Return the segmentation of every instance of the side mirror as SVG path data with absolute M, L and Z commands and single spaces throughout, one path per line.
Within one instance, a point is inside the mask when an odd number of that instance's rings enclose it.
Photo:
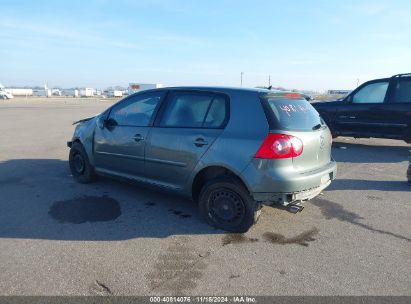
M 101 129 L 103 129 L 106 125 L 107 120 L 106 119 L 104 116 L 100 116 L 99 118 L 98 116 L 97 122 L 96 120 L 97 126 Z
M 103 115 L 99 117 L 96 122 L 98 127 L 101 129 L 105 128 L 109 129 L 113 129 L 114 127 L 118 125 L 118 124 L 114 119 L 110 118 L 107 119 L 107 117 Z

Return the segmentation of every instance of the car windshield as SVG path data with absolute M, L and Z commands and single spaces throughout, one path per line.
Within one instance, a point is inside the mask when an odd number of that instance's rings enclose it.
M 298 131 L 311 131 L 324 125 L 323 121 L 316 110 L 299 94 L 266 94 L 261 96 L 261 100 L 263 104 L 271 129 Z

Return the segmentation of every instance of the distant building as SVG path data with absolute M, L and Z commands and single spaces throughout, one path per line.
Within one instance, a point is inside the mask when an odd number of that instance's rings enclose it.
M 152 89 L 162 88 L 164 86 L 161 84 L 151 84 L 135 83 L 131 83 L 129 84 L 128 93 L 131 94 L 142 91 Z
M 34 90 L 33 89 L 32 94 L 33 96 L 44 97 L 51 97 L 52 95 L 51 89 L 49 89 L 45 88 L 47 89 Z
M 33 89 L 29 89 L 13 88 L 5 88 L 7 89 L 3 89 L 8 92 L 14 96 L 33 96 Z
M 328 89 L 327 94 L 332 95 L 345 95 L 349 94 L 352 90 L 329 90 Z
M 110 97 L 122 97 L 123 95 L 123 91 L 119 90 L 111 90 L 107 92 L 107 96 Z
M 62 91 L 59 89 L 51 89 L 51 94 L 54 96 L 62 96 Z
M 76 89 L 65 89 L 62 91 L 62 95 L 67 96 L 74 97 L 78 97 L 79 95 L 79 91 Z
M 79 91 L 79 96 L 82 97 L 93 97 L 95 94 L 95 89 L 93 88 L 81 88 Z

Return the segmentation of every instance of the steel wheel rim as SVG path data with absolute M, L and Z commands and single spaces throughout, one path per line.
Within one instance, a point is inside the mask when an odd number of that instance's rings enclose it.
M 85 168 L 85 164 L 83 156 L 79 153 L 76 153 L 73 158 L 73 165 L 75 170 L 78 174 L 82 174 L 83 173 Z
M 212 192 L 210 196 L 209 203 L 209 216 L 214 220 L 219 223 L 230 224 L 236 224 L 240 223 L 243 219 L 245 215 L 245 206 L 243 201 L 239 195 L 233 191 L 226 189 L 219 189 Z

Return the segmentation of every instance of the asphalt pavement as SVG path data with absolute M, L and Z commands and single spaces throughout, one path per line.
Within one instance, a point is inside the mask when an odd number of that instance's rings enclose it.
M 338 162 L 338 177 L 324 193 L 307 204 L 301 213 L 293 214 L 282 209 L 265 207 L 257 225 L 244 235 L 228 234 L 210 227 L 201 218 L 194 203 L 182 198 L 137 186 L 103 178 L 92 184 L 85 185 L 76 183 L 70 175 L 67 159 L 69 151 L 66 144 L 73 132 L 72 122 L 99 112 L 110 105 L 110 101 L 58 99 L 17 99 L 0 102 L 0 295 L 300 295 L 411 295 L 411 185 L 406 182 L 406 175 L 411 147 L 400 140 L 337 138 L 333 144 L 333 156 Z

